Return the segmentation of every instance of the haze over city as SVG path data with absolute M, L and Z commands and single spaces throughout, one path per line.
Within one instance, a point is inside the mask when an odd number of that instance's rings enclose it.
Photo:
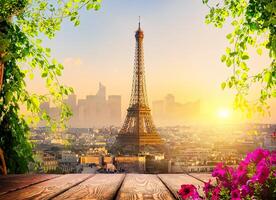
M 52 55 L 65 65 L 65 69 L 63 75 L 60 79 L 62 83 L 73 87 L 78 98 L 84 98 L 90 94 L 95 94 L 100 80 L 107 88 L 107 94 L 122 95 L 122 121 L 125 115 L 130 96 L 134 59 L 134 32 L 137 28 L 138 22 L 138 16 L 141 16 L 141 25 L 145 35 L 144 43 L 146 76 L 148 95 L 150 106 L 153 101 L 164 99 L 168 93 L 173 94 L 178 102 L 183 103 L 201 100 L 201 120 L 208 123 L 213 122 L 237 122 L 241 119 L 233 116 L 231 107 L 233 102 L 234 92 L 229 90 L 222 91 L 220 85 L 231 73 L 219 59 L 228 43 L 225 35 L 231 31 L 230 27 L 226 25 L 223 29 L 216 29 L 204 23 L 204 17 L 208 11 L 201 1 L 174 1 L 174 3 L 167 1 L 132 1 L 122 0 L 116 1 L 104 0 L 100 10 L 92 13 L 81 12 L 81 25 L 76 29 L 70 22 L 65 22 L 56 38 L 52 40 L 45 40 L 44 46 L 52 48 Z M 44 85 L 37 74 L 33 81 L 37 84 L 29 83 L 29 89 L 42 94 Z M 265 57 L 254 56 L 251 63 L 253 71 L 270 61 Z M 263 122 L 276 122 L 276 103 L 274 99 L 270 101 L 272 116 L 261 120 Z

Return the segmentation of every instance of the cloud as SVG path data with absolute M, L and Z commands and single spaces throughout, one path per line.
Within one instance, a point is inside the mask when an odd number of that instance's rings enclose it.
M 64 62 L 63 62 L 65 66 L 79 66 L 83 64 L 83 62 L 80 58 L 76 58 L 68 57 L 64 59 Z

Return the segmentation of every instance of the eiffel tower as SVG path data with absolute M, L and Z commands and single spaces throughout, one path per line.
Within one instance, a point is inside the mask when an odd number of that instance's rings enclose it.
M 143 42 L 144 34 L 140 26 L 140 19 L 139 21 L 139 25 L 135 35 L 136 41 L 136 46 L 134 66 L 134 70 L 132 88 L 131 97 L 129 106 L 127 110 L 127 115 L 125 119 L 124 123 L 118 135 L 117 140 L 118 145 L 122 147 L 122 152 L 132 154 L 136 154 L 159 150 L 163 143 L 163 141 L 158 134 L 155 126 L 154 126 L 150 110 L 148 103 L 146 90 L 144 62 L 143 47 Z

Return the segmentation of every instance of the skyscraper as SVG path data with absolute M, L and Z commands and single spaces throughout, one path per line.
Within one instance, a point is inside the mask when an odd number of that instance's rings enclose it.
M 108 98 L 108 104 L 109 116 L 109 120 L 108 120 L 110 124 L 115 125 L 121 125 L 121 96 L 119 95 L 109 95 Z
M 154 149 L 159 150 L 163 143 L 153 123 L 152 117 L 148 103 L 146 91 L 145 76 L 144 62 L 143 49 L 143 42 L 144 34 L 140 26 L 140 21 L 139 26 L 137 31 L 135 35 L 136 41 L 136 47 L 134 69 L 131 97 L 129 107 L 127 110 L 127 115 L 124 122 L 123 126 L 117 138 L 117 144 L 122 147 L 121 151 L 125 153 L 134 154 L 138 154 L 142 152 L 146 152 L 150 151 Z

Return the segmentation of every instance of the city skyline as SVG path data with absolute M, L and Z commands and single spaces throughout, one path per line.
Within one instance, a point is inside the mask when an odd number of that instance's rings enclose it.
M 126 110 L 130 93 L 130 83 L 133 64 L 133 30 L 140 14 L 142 23 L 147 36 L 145 38 L 146 44 L 145 59 L 147 68 L 146 73 L 149 78 L 147 83 L 150 103 L 156 99 L 161 99 L 168 93 L 173 93 L 181 102 L 201 99 L 201 108 L 204 115 L 203 121 L 210 122 L 215 122 L 219 120 L 217 113 L 224 109 L 231 110 L 234 95 L 234 91 L 230 90 L 222 91 L 219 84 L 228 77 L 230 72 L 220 60 L 220 56 L 222 55 L 227 44 L 226 34 L 232 31 L 229 25 L 220 30 L 214 29 L 203 22 L 208 10 L 200 1 L 174 1 L 170 3 L 165 1 L 147 3 L 147 7 L 144 6 L 145 1 L 129 1 L 121 0 L 117 3 L 108 0 L 103 2 L 101 10 L 91 13 L 82 12 L 81 23 L 77 30 L 71 24 L 66 22 L 54 40 L 45 40 L 44 45 L 52 49 L 52 55 L 65 65 L 65 69 L 60 81 L 66 85 L 71 86 L 75 89 L 75 93 L 82 98 L 89 92 L 97 90 L 95 84 L 101 80 L 110 87 L 110 93 L 120 94 L 122 98 L 122 110 Z M 42 88 L 44 84 L 36 73 L 33 81 L 27 82 L 28 88 L 33 91 L 41 93 L 47 91 Z M 269 62 L 265 51 L 263 56 L 259 57 L 253 53 L 253 59 L 249 62 L 252 66 L 252 71 L 256 71 L 259 65 L 263 66 Z M 257 121 L 276 123 L 276 102 L 273 98 L 270 102 L 272 115 L 266 118 L 258 119 Z M 235 116 L 229 121 L 240 122 L 243 118 Z M 151 9 L 155 9 L 157 11 L 152 14 Z
M 106 87 L 99 81 L 99 87 L 97 93 L 94 95 L 88 95 L 84 98 L 79 98 L 74 94 L 69 95 L 64 101 L 70 108 L 73 114 L 67 123 L 67 127 L 81 128 L 100 127 L 113 125 L 114 126 L 121 126 L 121 114 L 122 116 L 121 107 L 121 95 L 107 95 L 106 91 Z M 46 111 L 54 119 L 59 117 L 60 112 L 59 108 L 50 105 L 51 102 L 46 102 L 40 105 L 41 111 Z M 47 124 L 43 121 L 38 124 L 39 127 L 44 126 Z
M 169 125 L 182 125 L 193 122 L 198 122 L 200 119 L 200 100 L 180 102 L 175 98 L 174 94 L 168 94 L 162 99 L 152 101 L 150 105 L 155 122 L 156 126 Z M 101 127 L 97 122 L 93 125 L 95 121 L 94 117 L 90 120 L 92 121 L 86 120 L 84 116 L 80 117 L 80 112 L 85 111 L 83 110 L 92 109 L 87 107 L 87 101 L 97 95 L 101 94 L 101 88 L 104 88 L 105 92 L 102 94 L 107 102 L 115 98 L 122 99 L 121 95 L 111 94 L 107 95 L 108 91 L 108 87 L 101 82 L 98 83 L 99 87 L 98 90 L 93 94 L 87 94 L 84 99 L 77 96 L 79 95 L 74 94 L 67 96 L 69 97 L 63 101 L 69 105 L 72 110 L 73 114 L 68 123 L 69 127 L 81 128 L 97 127 Z M 110 118 L 105 118 L 105 124 L 101 124 L 104 126 L 111 126 L 109 125 L 121 126 L 123 121 L 122 121 L 127 110 L 122 110 L 122 105 L 113 101 L 115 104 L 113 108 L 114 119 L 110 120 Z M 58 109 L 50 102 L 46 102 L 41 105 L 41 109 L 46 111 L 53 117 L 58 117 Z M 43 126 L 46 124 L 43 122 L 38 124 L 38 126 Z M 178 112 L 174 112 L 175 108 L 180 110 Z M 103 103 L 98 104 L 100 105 L 109 104 Z M 171 98 L 174 100 L 167 100 Z M 97 110 L 102 108 L 96 108 Z M 81 111 L 77 110 L 81 108 Z M 160 108 L 160 103 L 162 104 Z

